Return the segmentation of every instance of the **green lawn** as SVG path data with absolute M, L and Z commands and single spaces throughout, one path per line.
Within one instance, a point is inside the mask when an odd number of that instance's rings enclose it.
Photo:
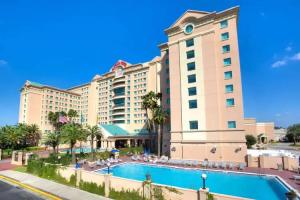
M 12 170 L 16 171 L 26 173 L 26 171 L 27 167 L 25 166 L 18 166 Z

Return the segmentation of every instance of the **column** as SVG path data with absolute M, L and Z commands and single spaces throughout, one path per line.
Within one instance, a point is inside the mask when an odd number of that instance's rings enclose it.
M 111 147 L 114 148 L 115 148 L 115 140 L 111 141 Z
M 138 142 L 136 138 L 134 141 L 135 147 L 139 146 L 138 145 Z
M 127 146 L 130 147 L 131 146 L 130 141 L 130 139 L 128 139 L 127 142 Z

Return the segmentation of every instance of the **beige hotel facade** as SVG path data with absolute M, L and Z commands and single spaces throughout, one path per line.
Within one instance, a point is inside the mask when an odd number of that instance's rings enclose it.
M 146 114 L 142 106 L 142 96 L 151 91 L 162 93 L 162 105 L 165 111 L 169 113 L 169 118 L 164 126 L 163 135 L 163 153 L 169 155 L 175 159 L 190 159 L 220 161 L 218 160 L 244 162 L 246 154 L 245 135 L 245 121 L 244 116 L 241 77 L 237 31 L 238 7 L 234 7 L 220 12 L 207 12 L 188 10 L 165 31 L 168 41 L 159 45 L 161 55 L 155 57 L 149 62 L 133 64 L 120 60 L 116 62 L 106 74 L 95 76 L 89 83 L 67 89 L 61 89 L 28 81 L 21 89 L 19 123 L 38 124 L 44 134 L 53 130 L 47 118 L 47 114 L 51 111 L 66 111 L 71 108 L 77 110 L 80 115 L 76 120 L 80 124 L 99 125 L 104 135 L 97 147 L 117 147 L 124 144 L 131 145 L 139 145 L 146 142 L 149 138 L 146 126 Z

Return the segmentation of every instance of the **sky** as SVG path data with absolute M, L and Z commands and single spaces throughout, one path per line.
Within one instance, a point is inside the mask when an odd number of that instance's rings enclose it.
M 156 45 L 168 41 L 163 31 L 167 28 L 188 9 L 207 11 L 221 11 L 228 8 L 239 5 L 240 9 L 238 27 L 240 56 L 242 75 L 244 106 L 245 117 L 255 117 L 260 122 L 273 121 L 278 126 L 287 126 L 291 124 L 300 122 L 300 21 L 300 0 L 262 0 L 256 1 L 246 0 L 118 0 L 103 1 L 99 0 L 8 0 L 0 0 L 0 126 L 7 124 L 16 124 L 18 120 L 20 87 L 28 80 L 62 88 L 67 88 L 84 83 L 89 82 L 95 74 L 106 73 L 119 58 L 134 64 L 148 61 L 161 53 Z

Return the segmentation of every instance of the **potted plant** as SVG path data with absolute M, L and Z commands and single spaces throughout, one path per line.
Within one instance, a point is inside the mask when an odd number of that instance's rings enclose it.
M 298 198 L 297 193 L 293 190 L 290 191 L 286 193 L 287 200 L 297 200 Z

